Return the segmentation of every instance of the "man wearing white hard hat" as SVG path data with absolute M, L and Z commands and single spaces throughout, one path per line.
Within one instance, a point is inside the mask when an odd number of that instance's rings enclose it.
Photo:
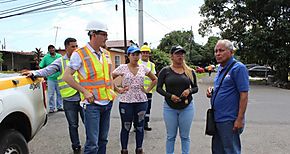
M 88 33 L 90 40 L 85 46 L 77 50 L 72 54 L 71 59 L 69 65 L 66 69 L 63 79 L 65 81 L 72 87 L 80 92 L 81 92 L 81 98 L 82 100 L 80 105 L 84 108 L 85 114 L 86 141 L 85 145 L 84 154 L 106 154 L 106 147 L 108 140 L 108 136 L 110 120 L 110 114 L 112 106 L 112 102 L 114 95 L 112 92 L 110 70 L 111 72 L 111 63 L 110 56 L 109 52 L 102 48 L 105 44 L 108 35 L 107 32 L 108 30 L 106 25 L 100 22 L 96 21 L 92 21 L 88 23 L 86 30 L 88 31 Z M 77 71 L 78 73 L 79 83 L 74 80 L 73 75 Z

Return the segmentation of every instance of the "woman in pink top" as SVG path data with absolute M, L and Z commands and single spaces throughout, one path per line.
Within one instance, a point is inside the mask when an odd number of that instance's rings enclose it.
M 147 106 L 147 98 L 146 93 L 150 91 L 157 83 L 157 78 L 146 66 L 142 65 L 138 65 L 138 62 L 140 53 L 140 49 L 136 47 L 132 46 L 127 49 L 128 58 L 131 61 L 127 64 L 122 64 L 111 73 L 114 80 L 117 76 L 122 76 L 123 78 L 121 87 L 115 87 L 115 91 L 116 91 L 120 94 L 119 101 L 120 101 L 119 105 L 119 109 L 121 118 L 122 126 L 120 135 L 121 137 L 121 145 L 122 147 L 121 154 L 128 154 L 127 146 L 128 144 L 129 134 L 132 124 L 133 119 L 136 123 L 137 128 L 136 131 L 136 154 L 143 154 L 142 146 L 144 135 L 144 120 L 146 112 Z M 145 75 L 149 77 L 152 81 L 151 85 L 146 89 L 144 89 L 144 79 Z

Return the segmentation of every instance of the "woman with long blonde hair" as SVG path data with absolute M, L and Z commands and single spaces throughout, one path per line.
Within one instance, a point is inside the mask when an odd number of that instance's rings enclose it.
M 166 127 L 167 132 L 166 147 L 166 154 L 173 154 L 177 131 L 178 129 L 180 134 L 182 149 L 182 154 L 190 154 L 190 130 L 194 115 L 195 109 L 192 94 L 197 93 L 198 89 L 196 80 L 196 76 L 194 70 L 187 66 L 184 59 L 186 51 L 180 46 L 173 46 L 170 51 L 172 64 L 169 66 L 163 68 L 160 72 L 158 77 L 157 88 L 157 92 L 161 94 L 165 98 L 165 102 L 163 108 L 163 115 Z M 165 89 L 162 88 L 165 84 Z

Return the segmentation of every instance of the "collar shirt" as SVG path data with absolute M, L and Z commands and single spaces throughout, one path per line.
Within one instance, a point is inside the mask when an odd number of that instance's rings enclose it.
M 220 88 L 219 89 L 218 93 L 214 92 L 213 97 L 216 95 L 216 97 L 214 101 L 215 117 L 215 121 L 217 122 L 234 121 L 237 117 L 239 108 L 240 92 L 248 92 L 249 90 L 249 79 L 248 72 L 245 66 L 245 65 L 240 62 L 237 62 L 226 75 Z M 214 90 L 216 90 L 220 85 L 221 80 L 229 66 L 233 63 L 235 59 L 232 57 L 223 68 L 221 65 L 218 69 L 218 72 L 214 80 Z
M 86 45 L 89 50 L 93 53 L 94 53 L 94 54 L 97 58 L 98 59 L 99 59 L 102 64 L 103 62 L 102 57 L 101 53 L 102 55 L 102 50 L 100 47 L 99 52 L 95 51 L 90 45 L 88 42 L 87 45 Z
M 69 60 L 68 56 L 67 55 L 66 53 L 63 57 L 64 60 Z
M 79 70 L 79 73 L 85 78 L 87 78 L 84 68 L 84 66 L 81 59 L 80 55 L 76 52 L 73 52 L 71 56 L 71 58 L 70 62 L 68 66 L 69 67 L 74 70 Z M 91 47 L 89 43 L 87 43 L 86 46 L 89 50 L 91 52 L 92 52 L 95 57 L 101 61 L 99 62 L 103 63 L 102 56 L 100 56 L 100 60 L 97 55 L 96 56 L 96 51 Z M 100 52 L 102 52 L 101 48 L 100 47 Z
M 57 53 L 56 52 L 54 56 L 53 56 L 49 53 L 45 55 L 41 61 L 39 65 L 40 68 L 44 68 L 48 66 L 54 62 L 56 60 L 61 57 L 61 54 Z M 49 76 L 47 76 L 47 79 L 50 80 L 56 81 L 58 76 L 61 74 L 58 73 L 54 73 L 56 74 L 52 74 Z
M 39 77 L 47 77 L 55 73 L 59 72 L 62 66 L 61 65 L 61 59 L 59 58 L 57 59 L 49 65 L 42 69 L 38 70 L 36 70 L 32 72 L 34 76 Z
M 73 52 L 70 59 L 70 63 L 69 63 L 68 67 L 76 71 L 81 74 L 84 78 L 87 78 L 87 76 L 85 72 L 84 66 L 80 56 L 77 52 Z M 91 47 L 89 43 L 87 43 L 86 46 L 89 50 L 89 51 L 93 53 L 94 56 L 98 59 L 99 59 L 101 63 L 103 63 L 102 56 L 100 56 L 100 59 L 98 57 L 95 53 L 96 51 Z M 95 100 L 95 103 L 101 105 L 106 105 L 110 102 L 108 101 L 99 101 Z M 89 104 L 86 99 L 83 103 L 82 101 L 81 104 Z M 102 53 L 102 49 L 100 47 L 100 53 Z

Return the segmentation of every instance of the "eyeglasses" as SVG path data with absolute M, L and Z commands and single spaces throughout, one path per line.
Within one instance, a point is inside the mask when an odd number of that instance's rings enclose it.
M 95 32 L 96 35 L 101 35 L 105 37 L 108 37 L 108 34 L 103 32 Z

